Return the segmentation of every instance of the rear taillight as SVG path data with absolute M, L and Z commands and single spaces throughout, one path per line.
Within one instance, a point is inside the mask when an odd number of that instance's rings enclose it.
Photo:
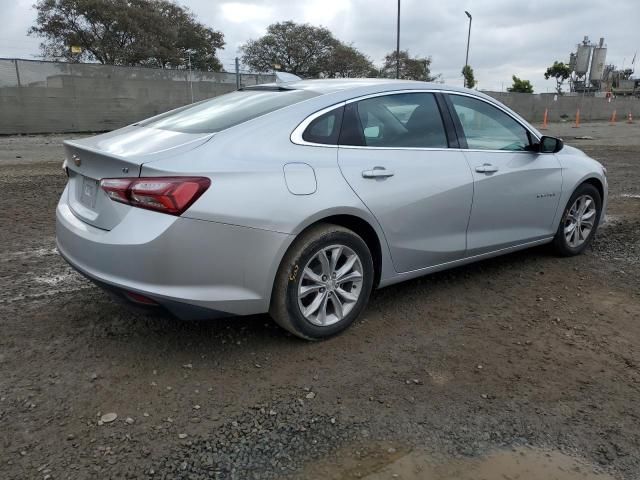
M 140 294 L 133 292 L 128 291 L 124 292 L 125 296 L 132 302 L 140 304 L 157 306 L 159 304 L 155 300 Z
M 109 178 L 100 180 L 100 186 L 104 190 L 111 200 L 137 207 L 174 215 L 180 215 L 190 207 L 210 186 L 210 179 L 202 177 L 160 177 L 138 178 Z

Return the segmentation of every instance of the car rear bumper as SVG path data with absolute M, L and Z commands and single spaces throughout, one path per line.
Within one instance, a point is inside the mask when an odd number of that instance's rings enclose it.
M 117 291 L 133 292 L 150 298 L 182 318 L 199 318 L 262 313 L 268 310 L 273 282 L 279 262 L 292 239 L 291 235 L 246 227 L 172 216 L 140 209 L 132 208 L 117 226 L 108 231 L 93 227 L 77 218 L 67 204 L 65 191 L 56 210 L 56 239 L 58 250 L 70 265 L 98 284 Z

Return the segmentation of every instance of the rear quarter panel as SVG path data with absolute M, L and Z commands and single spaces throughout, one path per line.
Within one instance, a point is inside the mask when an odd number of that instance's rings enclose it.
M 395 274 L 389 258 L 387 244 L 379 224 L 343 178 L 337 164 L 337 148 L 330 147 L 295 145 L 290 140 L 291 131 L 309 114 L 326 106 L 325 102 L 298 108 L 298 112 L 277 112 L 253 120 L 214 135 L 207 143 L 178 158 L 162 160 L 143 165 L 141 176 L 157 176 L 174 174 L 204 176 L 211 178 L 211 186 L 183 216 L 196 219 L 242 226 L 288 234 L 290 241 L 273 261 L 270 277 L 274 278 L 283 255 L 295 236 L 311 224 L 333 215 L 353 215 L 366 221 L 375 229 L 382 248 L 382 277 Z M 315 192 L 305 195 L 292 194 L 285 181 L 284 165 L 294 162 L 303 162 L 313 169 L 317 184 Z

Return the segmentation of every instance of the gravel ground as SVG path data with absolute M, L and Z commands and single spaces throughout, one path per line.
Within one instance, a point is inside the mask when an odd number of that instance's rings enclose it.
M 182 322 L 163 314 L 124 307 L 72 271 L 56 253 L 54 242 L 54 208 L 66 180 L 60 168 L 62 136 L 0 137 L 0 244 L 0 478 L 283 478 L 393 478 L 393 469 L 419 453 L 433 463 L 476 458 L 492 453 L 532 447 L 551 455 L 560 452 L 582 464 L 581 478 L 601 478 L 600 473 L 627 480 L 640 478 L 640 223 L 640 126 L 596 124 L 573 130 L 568 125 L 553 125 L 549 129 L 603 162 L 609 170 L 610 190 L 609 221 L 602 227 L 590 251 L 578 258 L 558 259 L 545 248 L 537 248 L 418 279 L 375 292 L 362 320 L 341 336 L 322 343 L 306 344 L 284 333 L 265 316 L 207 322 Z M 592 139 L 574 139 L 586 131 Z

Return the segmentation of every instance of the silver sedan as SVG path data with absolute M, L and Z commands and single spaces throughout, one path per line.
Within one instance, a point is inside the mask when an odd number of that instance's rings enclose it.
M 138 304 L 162 306 L 181 318 L 208 318 L 269 312 L 279 325 L 305 339 L 322 339 L 346 329 L 366 307 L 372 289 L 527 247 L 550 243 L 560 255 L 579 255 L 590 243 L 606 208 L 607 172 L 601 164 L 556 138 L 545 136 L 508 108 L 483 93 L 417 81 L 363 80 L 313 80 L 255 86 L 184 107 L 109 133 L 65 143 L 68 181 L 57 208 L 57 243 L 60 254 L 76 269 L 103 287 Z

